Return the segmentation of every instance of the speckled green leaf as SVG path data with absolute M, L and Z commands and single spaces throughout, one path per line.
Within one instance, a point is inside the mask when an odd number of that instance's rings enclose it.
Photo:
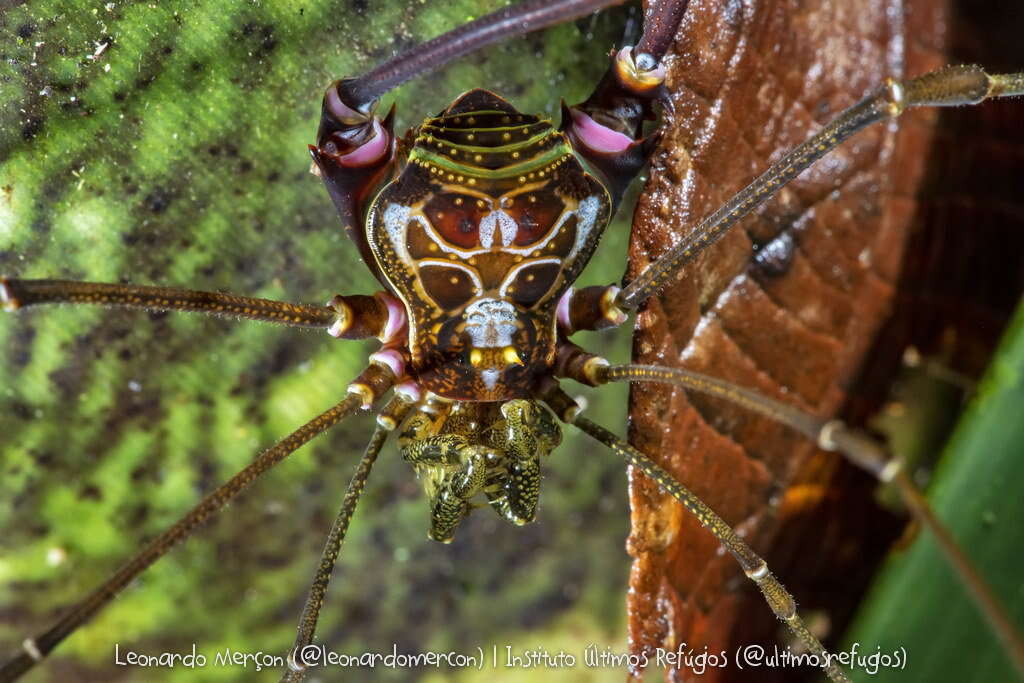
M 502 5 L 502 0 L 443 2 L 255 2 L 194 0 L 190 2 L 30 2 L 0 14 L 0 271 L 10 276 L 75 278 L 213 289 L 294 301 L 322 302 L 335 293 L 369 293 L 377 288 L 341 230 L 321 183 L 307 171 L 322 90 L 333 78 L 360 72 L 399 49 Z M 254 323 L 71 307 L 46 307 L 0 318 L 0 646 L 8 650 L 106 577 L 138 547 L 267 446 L 338 400 L 372 346 Z M 345 547 L 319 633 L 338 652 L 389 651 L 393 642 L 406 651 L 539 644 L 520 629 L 542 627 L 546 647 L 592 639 L 623 651 L 627 512 L 622 464 L 572 438 L 549 460 L 539 524 L 519 529 L 478 513 L 450 548 L 426 541 L 426 505 L 411 473 L 390 448 L 377 466 Z M 320 546 L 372 423 L 360 416 L 293 456 L 188 543 L 157 564 L 97 619 L 62 645 L 31 680 L 275 680 L 279 673 L 224 667 L 148 669 L 113 666 L 113 644 L 144 653 L 235 650 L 280 653 L 288 649 Z M 402 130 L 472 86 L 490 86 L 526 111 L 557 113 L 558 99 L 582 100 L 604 67 L 606 50 L 620 37 L 620 12 L 563 26 L 483 52 L 405 87 L 395 96 Z M 623 272 L 625 228 L 621 223 L 611 229 L 586 282 L 608 282 Z M 625 392 L 620 386 L 594 398 L 594 417 L 621 427 Z M 346 679 L 408 680 L 410 671 L 346 671 Z M 622 359 L 628 345 L 623 332 L 614 351 Z M 597 351 L 612 337 L 588 338 Z
M 1024 307 L 1020 308 L 1007 331 L 976 397 L 959 422 L 927 493 L 934 509 L 983 574 L 1019 628 L 1024 622 L 1024 575 L 1020 568 L 1021 521 L 1024 517 L 1024 497 L 1014 483 L 1024 480 L 1024 423 L 1021 419 L 1024 405 Z M 860 614 L 848 637 L 850 643 L 861 643 L 863 655 L 906 650 L 906 671 L 883 667 L 870 681 L 906 680 L 907 672 L 913 672 L 913 681 L 1018 681 L 1009 659 L 945 562 L 931 536 L 924 532 L 909 550 L 894 551 L 861 608 Z

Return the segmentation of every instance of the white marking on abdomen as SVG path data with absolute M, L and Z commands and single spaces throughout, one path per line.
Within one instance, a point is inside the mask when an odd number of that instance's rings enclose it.
M 577 216 L 577 228 L 575 244 L 567 260 L 574 258 L 588 237 L 594 226 L 600 204 L 599 198 L 593 195 L 586 198 L 580 202 L 575 212 Z
M 410 207 L 396 203 L 390 203 L 385 210 L 383 216 L 385 227 L 392 245 L 402 260 L 408 263 L 408 254 L 406 244 L 406 238 L 407 226 L 411 213 Z

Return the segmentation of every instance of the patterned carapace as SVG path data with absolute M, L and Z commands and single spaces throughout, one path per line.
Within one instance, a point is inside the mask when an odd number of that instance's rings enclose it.
M 556 309 L 562 296 L 590 258 L 611 213 L 612 199 L 603 185 L 583 169 L 565 134 L 554 128 L 550 121 L 521 113 L 501 98 L 485 90 L 473 90 L 459 97 L 448 109 L 419 126 L 405 169 L 373 200 L 366 222 L 366 238 L 388 287 L 403 300 L 409 317 L 408 339 L 414 373 L 422 388 L 449 399 L 491 401 L 528 397 L 537 377 L 550 371 L 556 352 Z
M 591 98 L 577 107 L 563 107 L 561 124 L 520 112 L 498 95 L 474 88 L 409 133 L 400 145 L 392 130 L 393 117 L 375 118 L 372 105 L 361 111 L 349 106 L 351 81 L 336 81 L 325 94 L 316 145 L 310 147 L 315 170 L 324 180 L 350 237 L 385 290 L 374 297 L 335 297 L 331 304 L 340 314 L 330 333 L 351 338 L 377 336 L 385 346 L 371 358 L 388 366 L 415 406 L 399 432 L 402 455 L 417 471 L 431 506 L 430 538 L 448 542 L 481 493 L 498 514 L 515 525 L 535 519 L 541 479 L 540 460 L 561 440 L 560 430 L 543 403 L 559 371 L 595 362 L 566 339 L 576 329 L 600 329 L 626 320 L 614 303 L 617 286 L 571 289 L 590 258 L 624 190 L 645 162 L 654 141 L 641 135 L 643 122 L 653 117 L 652 102 L 663 95 L 663 72 L 655 61 L 638 66 L 629 47 L 612 59 L 611 75 L 600 83 Z
M 894 118 L 908 107 L 973 105 L 991 97 L 1024 95 L 1024 73 L 988 74 L 978 67 L 952 67 L 900 82 L 891 79 L 787 153 L 624 285 L 572 289 L 625 189 L 648 158 L 658 137 L 642 138 L 644 122 L 654 118 L 653 103 L 665 100 L 663 56 L 673 41 L 687 2 L 662 2 L 644 16 L 644 33 L 636 48 L 622 47 L 588 100 L 563 109 L 561 126 L 521 113 L 489 91 L 472 90 L 414 130 L 400 146 L 393 132 L 393 116 L 375 117 L 378 97 L 404 80 L 509 30 L 523 31 L 612 2 L 532 0 L 481 19 L 386 62 L 363 77 L 334 82 L 325 93 L 316 145 L 310 147 L 314 164 L 363 260 L 387 290 L 373 295 L 337 295 L 324 307 L 184 289 L 73 281 L 0 278 L 0 305 L 9 311 L 45 303 L 86 303 L 143 309 L 193 311 L 324 329 L 334 336 L 355 339 L 378 338 L 383 344 L 340 402 L 290 434 L 212 492 L 47 630 L 22 641 L 21 649 L 0 668 L 0 681 L 11 681 L 35 665 L 157 559 L 215 514 L 263 473 L 317 435 L 394 389 L 355 473 L 329 537 L 304 608 L 285 680 L 300 681 L 309 665 L 303 652 L 311 642 L 331 571 L 366 479 L 390 432 L 397 430 L 403 458 L 416 469 L 431 505 L 430 537 L 446 543 L 481 496 L 506 521 L 522 525 L 536 518 L 542 461 L 562 440 L 557 420 L 573 424 L 612 450 L 682 505 L 735 559 L 771 609 L 833 681 L 849 680 L 797 613 L 795 600 L 741 535 L 666 468 L 580 413 L 580 406 L 558 386 L 561 378 L 596 386 L 613 382 L 654 382 L 712 395 L 773 419 L 900 488 L 919 520 L 938 533 L 933 516 L 920 512 L 920 493 L 879 444 L 840 423 L 713 377 L 661 365 L 613 365 L 568 340 L 575 331 L 609 328 L 680 276 L 683 267 L 830 150 L 865 127 Z M 1004 642 L 1020 640 L 993 608 L 986 607 Z M 972 594 L 984 595 L 984 586 L 963 569 Z M 1024 671 L 1024 645 L 1015 648 Z

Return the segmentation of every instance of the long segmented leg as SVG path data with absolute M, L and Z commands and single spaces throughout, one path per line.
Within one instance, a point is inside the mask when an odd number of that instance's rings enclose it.
M 884 447 L 864 433 L 847 427 L 841 420 L 818 418 L 802 410 L 722 380 L 688 370 L 648 365 L 630 365 L 612 366 L 604 359 L 567 342 L 560 351 L 562 361 L 559 374 L 592 386 L 598 386 L 612 382 L 653 382 L 667 384 L 717 397 L 785 425 L 805 436 L 825 450 L 838 452 L 855 466 L 866 471 L 884 484 L 891 483 L 895 485 L 904 503 L 918 522 L 933 534 L 946 560 L 973 596 L 980 611 L 1003 643 L 1015 665 L 1024 675 L 1024 639 L 988 585 L 944 525 L 935 517 L 922 494 L 903 470 L 900 461 L 889 456 Z
M 374 295 L 335 296 L 326 306 L 316 306 L 187 289 L 46 279 L 32 280 L 0 278 L 0 303 L 5 311 L 13 312 L 27 307 L 45 304 L 85 304 L 155 311 L 175 311 L 194 312 L 223 317 L 239 318 L 306 328 L 324 328 L 333 336 L 346 339 L 385 338 L 405 322 L 398 302 L 384 292 Z
M 499 10 L 461 26 L 398 55 L 359 77 L 342 81 L 339 89 L 341 97 L 351 109 L 365 112 L 372 109 L 377 98 L 412 78 L 429 72 L 452 60 L 500 41 L 578 18 L 608 7 L 620 4 L 625 0 L 563 0 L 559 2 L 548 0 L 528 0 Z
M 21 651 L 0 667 L 0 681 L 11 681 L 23 674 L 48 655 L 54 648 L 107 604 L 142 572 L 199 528 L 263 474 L 312 439 L 363 407 L 369 398 L 371 403 L 388 390 L 396 379 L 390 368 L 382 364 L 372 364 L 351 384 L 346 398 L 262 453 L 249 465 L 202 500 L 175 524 L 154 539 L 105 582 L 61 617 L 53 626 L 36 636 L 24 640 Z
M 614 287 L 594 288 L 566 293 L 558 308 L 560 328 L 567 334 L 583 330 L 599 330 L 624 323 L 627 311 L 634 309 L 679 276 L 682 268 L 723 236 L 732 226 L 777 194 L 781 188 L 856 132 L 876 123 L 896 118 L 912 106 L 954 106 L 980 103 L 986 99 L 1024 94 L 1024 73 L 989 76 L 978 67 L 951 67 L 902 82 L 889 80 L 882 88 L 855 104 L 768 169 L 697 226 L 689 236 L 651 264 L 621 291 Z M 587 100 L 563 112 L 563 126 L 575 150 L 606 177 L 616 201 L 647 159 L 657 138 L 640 136 L 642 122 L 652 117 L 651 103 L 656 100 L 668 101 L 664 94 L 665 71 L 658 61 L 670 43 L 662 30 L 649 39 L 646 31 L 637 48 L 624 48 L 614 57 L 610 71 Z M 664 24 L 673 17 L 672 10 L 658 6 Z
M 898 117 L 906 108 L 921 106 L 954 106 L 976 104 L 990 98 L 1024 94 L 1024 73 L 989 75 L 976 65 L 946 68 L 902 83 L 890 80 L 872 95 L 846 110 L 814 136 L 790 152 L 701 223 L 693 233 L 672 248 L 621 290 L 613 286 L 568 292 L 560 303 L 558 320 L 560 328 L 567 336 L 579 330 L 603 329 L 625 321 L 626 312 L 636 308 L 682 272 L 682 268 L 748 214 L 776 194 L 786 184 L 853 134 L 876 122 Z M 1017 667 L 1024 673 L 1024 647 L 1013 625 L 941 523 L 932 514 L 920 494 L 889 459 L 874 457 L 873 449 L 852 445 L 860 438 L 846 429 L 834 431 L 837 439 L 845 439 L 850 448 L 843 450 L 836 441 L 832 449 L 842 450 L 846 457 L 884 481 L 895 481 L 909 509 L 934 532 L 946 556 L 1009 651 Z M 568 342 L 559 349 L 559 373 L 593 385 L 601 364 L 594 364 L 594 358 Z M 580 129 L 595 139 L 608 139 L 607 130 L 596 132 Z M 653 81 L 659 76 L 657 68 L 649 68 L 646 80 Z M 635 60 L 638 69 L 652 65 L 644 59 Z M 577 147 L 586 151 L 586 143 Z
M 282 683 L 297 683 L 303 679 L 308 666 L 304 659 L 303 649 L 312 642 L 319 616 L 333 571 L 352 518 L 372 468 L 389 435 L 403 419 L 418 398 L 397 387 L 394 396 L 378 416 L 376 428 L 352 477 L 335 520 L 329 533 L 301 615 L 295 642 L 287 660 L 289 669 L 282 678 Z
M 633 310 L 680 274 L 681 269 L 701 252 L 720 238 L 736 223 L 773 196 L 799 174 L 855 133 L 874 123 L 895 118 L 909 107 L 932 106 L 944 107 L 979 104 L 986 99 L 1024 94 L 1024 73 L 989 75 L 978 66 L 953 66 L 901 82 L 890 80 L 874 93 L 846 110 L 816 134 L 787 154 L 703 221 L 693 232 L 648 267 L 619 293 L 616 303 L 620 309 Z
M 612 366 L 595 362 L 590 373 L 597 385 L 612 382 L 655 382 L 668 384 L 722 398 L 746 409 L 766 416 L 802 434 L 825 450 L 838 452 L 852 464 L 868 472 L 883 484 L 893 483 L 913 518 L 933 534 L 946 560 L 972 595 L 979 609 L 1003 644 L 1019 672 L 1024 676 L 1024 639 L 993 592 L 945 526 L 935 517 L 923 495 L 903 469 L 901 461 L 890 456 L 882 445 L 864 433 L 847 427 L 842 420 L 818 418 L 803 411 L 750 390 L 713 377 L 681 369 L 646 365 L 630 365 Z
M 979 104 L 986 99 L 1024 94 L 1024 73 L 989 75 L 977 66 L 954 66 L 902 82 L 889 80 L 882 88 L 848 109 L 802 144 L 796 147 L 704 220 L 692 233 L 673 247 L 620 290 L 613 286 L 568 292 L 559 306 L 559 324 L 565 333 L 602 329 L 625 322 L 627 311 L 633 310 L 679 275 L 683 267 L 723 236 L 730 228 L 773 196 L 794 178 L 854 134 L 872 124 L 895 118 L 908 108 L 926 106 L 944 107 Z M 651 152 L 656 137 L 640 138 L 641 123 L 652 116 L 650 103 L 661 98 L 665 74 L 659 63 L 660 56 L 642 53 L 639 46 L 635 52 L 627 47 L 617 54 L 609 73 L 587 101 L 567 110 L 564 125 L 576 151 L 607 176 L 616 199 L 637 173 Z M 625 108 L 629 115 L 623 117 L 621 103 L 624 98 L 633 105 Z M 668 46 L 664 41 L 655 41 L 662 50 Z
M 174 310 L 205 313 L 219 316 L 234 317 L 301 327 L 328 327 L 338 315 L 330 306 L 314 306 L 237 296 L 216 292 L 207 292 L 184 289 L 85 282 L 62 280 L 25 280 L 0 278 L 0 304 L 9 312 L 34 305 L 60 303 L 88 304 L 150 310 Z
M 765 561 L 750 548 L 725 521 L 699 498 L 646 455 L 634 448 L 611 432 L 581 416 L 579 406 L 553 382 L 543 389 L 542 398 L 563 421 L 574 424 L 590 436 L 624 458 L 626 462 L 654 480 L 662 491 L 672 496 L 706 528 L 738 562 L 747 576 L 757 585 L 771 609 L 776 615 L 816 659 L 831 681 L 844 682 L 850 681 L 820 642 L 809 630 L 797 612 L 795 600 L 770 571 Z

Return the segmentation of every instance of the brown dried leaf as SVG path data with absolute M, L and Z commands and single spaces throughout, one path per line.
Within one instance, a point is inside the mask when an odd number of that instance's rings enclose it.
M 712 374 L 826 416 L 836 413 L 847 398 L 847 390 L 892 305 L 935 113 L 916 110 L 896 125 L 876 125 L 835 151 L 688 267 L 679 280 L 640 313 L 634 349 L 637 362 L 665 364 Z M 632 273 L 643 268 L 770 163 L 890 76 L 914 75 L 942 66 L 944 11 L 932 3 L 916 2 L 913 13 L 895 2 L 767 0 L 724 2 L 692 1 L 683 22 L 669 76 L 675 114 L 652 165 L 652 176 L 638 206 L 630 252 Z M 827 488 L 837 464 L 788 430 L 715 401 L 652 385 L 635 387 L 631 399 L 631 439 L 742 531 L 755 549 L 767 555 L 781 528 L 796 517 L 807 518 L 826 498 L 835 504 L 839 495 Z M 767 614 L 768 637 L 774 629 L 770 612 L 716 540 L 640 475 L 631 479 L 633 569 L 629 602 L 631 648 L 636 653 L 687 646 L 716 652 L 767 634 L 745 627 Z M 731 668 L 705 673 L 701 680 L 723 680 L 739 672 Z M 823 543 L 829 528 L 813 529 Z

